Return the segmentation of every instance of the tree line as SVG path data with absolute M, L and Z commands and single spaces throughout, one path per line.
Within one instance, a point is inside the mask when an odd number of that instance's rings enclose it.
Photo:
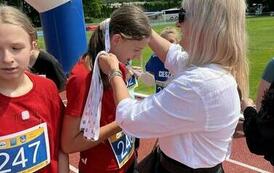
M 136 4 L 144 9 L 144 11 L 160 11 L 164 9 L 179 7 L 182 1 L 183 0 L 138 0 L 138 4 L 135 0 L 82 0 L 85 19 L 86 22 L 89 23 L 93 22 L 97 18 L 106 18 L 110 16 L 110 15 L 118 6 L 112 5 L 114 4 L 121 3 L 119 4 L 131 3 Z M 23 0 L 0 0 L 1 5 L 2 4 L 6 4 L 10 5 L 15 6 L 21 10 L 28 15 L 36 26 L 40 26 L 40 20 L 38 12 L 35 10 Z M 256 7 L 255 4 L 262 4 L 264 8 L 263 7 L 263 12 L 265 12 L 274 11 L 274 0 L 247 0 L 248 8 L 249 6 L 248 10 L 252 10 Z

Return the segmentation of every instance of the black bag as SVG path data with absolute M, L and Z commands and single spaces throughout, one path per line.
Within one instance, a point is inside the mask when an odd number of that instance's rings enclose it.
M 158 146 L 157 147 L 158 140 L 156 140 L 156 142 L 152 150 L 143 160 L 138 163 L 138 167 L 139 173 L 155 173 L 159 172 L 157 170 L 159 164 L 160 150 Z

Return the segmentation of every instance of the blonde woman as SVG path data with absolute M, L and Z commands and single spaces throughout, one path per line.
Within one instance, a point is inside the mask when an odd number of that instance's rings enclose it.
M 178 46 L 170 43 L 154 32 L 152 34 L 149 45 L 164 63 L 166 68 L 175 75 L 174 79 L 160 92 L 141 101 L 132 100 L 129 96 L 125 84 L 120 76 L 111 77 L 110 82 L 114 92 L 114 98 L 117 105 L 116 120 L 122 129 L 127 133 L 140 138 L 159 138 L 160 156 L 159 172 L 167 173 L 188 172 L 218 173 L 223 172 L 222 163 L 229 154 L 232 138 L 240 116 L 240 99 L 237 89 L 238 85 L 244 98 L 248 96 L 248 68 L 246 56 L 246 44 L 245 15 L 246 5 L 244 0 L 184 0 L 179 15 L 178 25 L 181 29 L 183 37 L 181 43 L 185 51 Z M 100 58 L 101 69 L 107 74 L 113 74 L 112 72 L 118 69 L 118 60 L 113 54 L 109 57 L 105 56 Z

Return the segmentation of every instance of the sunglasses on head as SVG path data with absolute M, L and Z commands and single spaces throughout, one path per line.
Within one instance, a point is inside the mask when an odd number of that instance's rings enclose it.
M 182 23 L 183 23 L 185 18 L 186 13 L 185 9 L 181 8 L 180 9 L 178 14 L 180 15 L 178 17 L 179 21 L 177 22 Z

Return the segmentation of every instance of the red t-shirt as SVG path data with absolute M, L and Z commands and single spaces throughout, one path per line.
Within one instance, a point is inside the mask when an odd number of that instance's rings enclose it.
M 60 148 L 60 129 L 61 123 L 64 107 L 62 102 L 59 96 L 58 91 L 55 85 L 51 80 L 35 75 L 25 72 L 31 80 L 33 84 L 33 88 L 27 93 L 22 96 L 16 97 L 8 97 L 0 94 L 0 137 L 11 134 L 19 132 L 23 130 L 28 129 L 37 125 L 45 122 L 47 126 L 48 132 L 50 152 L 50 164 L 38 171 L 42 173 L 58 173 L 58 156 Z M 21 159 L 16 158 L 18 163 L 24 157 L 20 154 Z M 23 116 L 24 112 L 28 112 L 26 117 Z M 26 163 L 32 161 L 30 158 Z
M 110 144 L 107 141 L 85 151 L 80 152 L 80 159 L 79 168 L 80 172 L 89 173 L 125 173 L 128 168 L 132 163 L 135 157 L 135 154 L 120 170 L 119 168 L 112 150 Z M 67 106 L 65 112 L 65 114 L 70 116 L 81 117 L 84 108 L 90 85 L 91 79 L 91 73 L 84 64 L 84 60 L 80 60 L 74 67 L 71 72 L 66 88 L 67 98 Z M 102 101 L 102 109 L 101 113 L 100 126 L 107 125 L 115 120 L 115 110 L 116 112 L 113 96 L 112 88 L 107 88 L 109 89 L 104 89 Z M 123 77 L 125 80 L 125 66 L 120 65 L 120 69 L 123 73 Z

